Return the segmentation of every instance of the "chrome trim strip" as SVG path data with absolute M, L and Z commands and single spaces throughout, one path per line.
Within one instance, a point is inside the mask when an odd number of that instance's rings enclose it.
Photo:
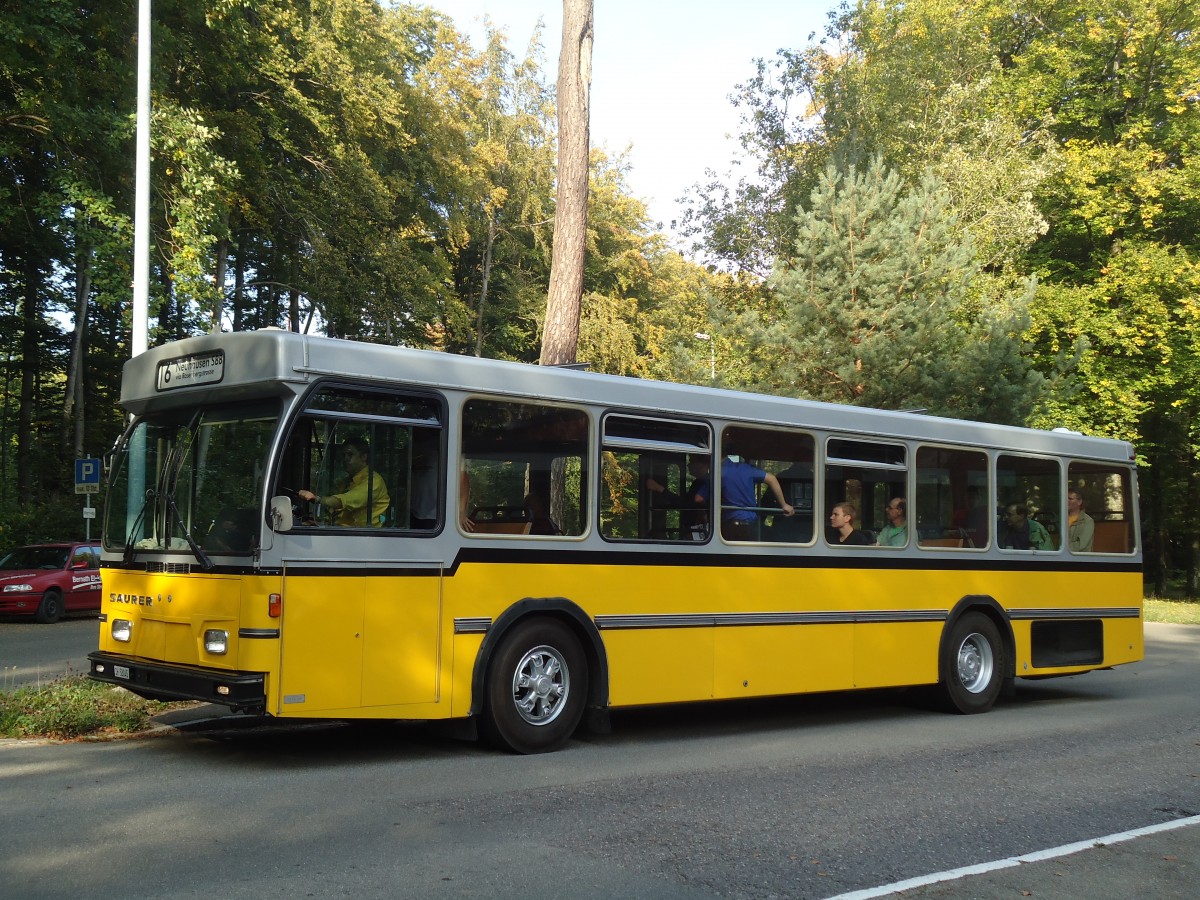
M 939 622 L 947 620 L 949 610 L 925 610 L 851 611 L 778 612 L 703 614 L 604 615 L 595 617 L 596 628 L 604 630 L 752 626 L 773 625 L 801 625 L 922 622 Z
M 280 629 L 242 628 L 238 632 L 239 638 L 254 639 L 278 639 L 281 633 Z
M 1065 619 L 1118 618 L 1138 618 L 1142 615 L 1139 607 L 1093 607 L 1091 608 L 1017 608 L 1009 610 L 1009 618 L 1013 620 Z
M 482 617 L 476 617 L 472 618 L 456 618 L 454 621 L 454 634 L 480 634 L 485 633 L 490 629 L 492 622 L 492 618 Z

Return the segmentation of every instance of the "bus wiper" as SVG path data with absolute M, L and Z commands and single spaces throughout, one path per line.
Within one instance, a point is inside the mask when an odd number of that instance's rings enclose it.
M 180 442 L 168 450 L 164 462 L 159 484 L 160 499 L 163 503 L 163 532 L 166 545 L 170 544 L 171 527 L 165 514 L 169 510 L 173 518 L 174 524 L 177 524 L 194 556 L 200 561 L 206 571 L 210 570 L 214 567 L 211 560 L 191 535 L 191 531 L 180 512 L 174 499 L 174 487 L 186 458 L 186 450 Z
M 147 490 L 146 496 L 135 520 L 132 526 L 128 531 L 123 554 L 123 563 L 127 565 L 132 561 L 135 545 L 135 535 L 137 535 L 145 517 L 145 511 L 154 496 L 154 490 Z
M 193 554 L 202 564 L 206 571 L 212 570 L 214 566 L 212 561 L 192 536 L 190 530 L 184 521 L 171 493 L 167 493 L 165 497 L 168 506 L 174 516 L 175 521 L 180 528 Z

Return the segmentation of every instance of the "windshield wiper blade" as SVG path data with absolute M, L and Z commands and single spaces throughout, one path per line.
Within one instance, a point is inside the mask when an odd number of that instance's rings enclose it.
M 174 500 L 173 495 L 168 493 L 166 497 L 167 503 L 193 554 L 202 564 L 206 571 L 213 569 L 214 565 L 208 556 L 192 536 Z
M 142 504 L 137 516 L 127 534 L 123 555 L 123 563 L 128 564 L 132 561 L 135 547 L 135 535 L 137 535 L 144 521 L 146 509 L 154 495 L 154 491 L 148 490 Z

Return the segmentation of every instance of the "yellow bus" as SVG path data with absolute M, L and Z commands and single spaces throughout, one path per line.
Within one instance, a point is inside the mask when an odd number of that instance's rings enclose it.
M 611 708 L 897 686 L 931 686 L 952 712 L 982 713 L 1018 679 L 1070 675 L 1142 659 L 1141 562 L 1134 455 L 1128 442 L 836 405 L 266 331 L 199 336 L 154 348 L 126 363 L 121 400 L 132 421 L 110 460 L 103 530 L 103 600 L 99 649 L 90 655 L 90 676 L 151 698 L 191 698 L 270 717 L 450 720 L 512 752 L 558 749 L 580 726 L 604 730 Z

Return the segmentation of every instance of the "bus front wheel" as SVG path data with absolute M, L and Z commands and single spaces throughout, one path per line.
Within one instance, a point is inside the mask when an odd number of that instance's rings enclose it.
M 988 616 L 978 612 L 967 612 L 956 621 L 942 647 L 940 665 L 941 680 L 939 686 L 943 704 L 949 711 L 968 714 L 985 712 L 993 706 L 1001 691 L 1004 679 L 1004 648 L 998 628 Z
M 486 698 L 482 724 L 485 738 L 494 746 L 524 754 L 547 752 L 558 749 L 572 736 L 582 717 L 588 689 L 588 673 L 584 654 L 577 638 L 565 624 L 549 619 L 532 619 L 518 624 L 502 640 L 488 666 L 485 688 Z

